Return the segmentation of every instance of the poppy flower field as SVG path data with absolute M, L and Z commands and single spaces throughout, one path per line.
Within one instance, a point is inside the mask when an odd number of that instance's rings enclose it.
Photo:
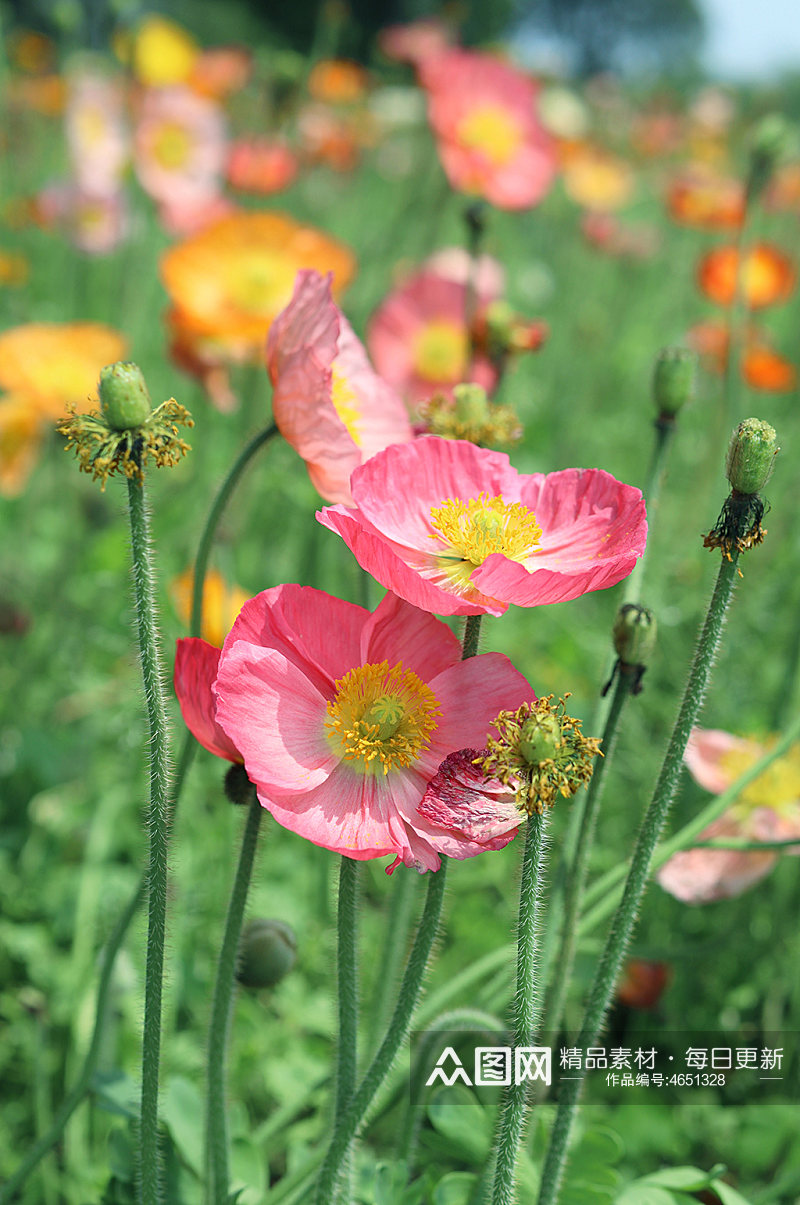
M 789 1205 L 800 1200 L 800 935 L 800 804 L 797 269 L 800 145 L 796 88 L 531 72 L 518 44 L 465 45 L 453 15 L 383 28 L 362 62 L 348 57 L 348 12 L 327 6 L 308 55 L 233 21 L 215 40 L 158 13 L 112 20 L 88 51 L 75 31 L 6 26 L 0 191 L 0 796 L 3 812 L 0 930 L 0 1201 L 5 1205 L 294 1205 Z

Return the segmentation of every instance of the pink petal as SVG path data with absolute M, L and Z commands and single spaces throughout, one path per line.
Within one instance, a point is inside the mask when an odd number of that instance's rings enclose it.
M 662 888 L 683 902 L 690 904 L 701 904 L 738 896 L 764 878 L 777 862 L 777 855 L 772 852 L 741 852 L 733 850 L 693 849 L 679 852 L 667 861 L 657 874 L 657 880 Z M 747 837 L 748 833 L 729 812 L 714 822 L 700 835 L 699 840 Z
M 426 682 L 461 660 L 461 644 L 452 631 L 428 612 L 414 606 L 388 592 L 374 613 L 367 622 L 362 633 L 361 658 L 364 664 L 380 663 L 385 660 L 391 665 L 401 660 L 405 670 L 411 670 Z
M 493 733 L 493 721 L 501 710 L 515 710 L 524 702 L 534 702 L 536 697 L 529 683 L 503 654 L 490 652 L 462 661 L 430 680 L 429 684 L 443 711 L 436 730 L 432 735 L 431 747 L 420 761 L 420 768 L 432 777 L 447 755 L 463 747 L 485 748 L 487 737 Z
M 275 649 L 300 669 L 324 697 L 330 697 L 334 682 L 360 661 L 361 632 L 370 614 L 365 609 L 343 601 L 316 589 L 292 584 L 285 584 L 264 591 L 244 604 L 225 642 L 226 652 L 239 640 Z
M 419 807 L 417 820 L 429 822 L 426 833 L 438 851 L 452 857 L 463 858 L 485 850 L 502 848 L 516 836 L 522 817 L 516 802 L 516 790 L 496 779 L 488 778 L 473 762 L 480 752 L 473 749 L 463 749 L 447 756 L 428 786 Z
M 217 675 L 220 650 L 200 638 L 185 638 L 177 640 L 174 674 L 174 685 L 184 722 L 201 745 L 215 755 L 239 764 L 243 759 L 235 745 L 216 721 L 216 710 L 212 687 Z
M 326 701 L 300 668 L 272 648 L 261 648 L 240 640 L 223 648 L 215 688 L 218 722 L 240 750 L 249 777 L 261 792 L 278 791 L 309 791 L 327 781 L 337 762 L 325 735 Z

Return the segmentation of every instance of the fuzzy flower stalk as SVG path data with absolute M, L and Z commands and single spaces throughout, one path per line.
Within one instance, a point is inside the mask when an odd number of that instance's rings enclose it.
M 514 1007 L 514 1047 L 531 1045 L 537 1024 L 537 974 L 546 815 L 560 797 L 569 798 L 592 777 L 593 759 L 599 752 L 599 740 L 583 737 L 580 722 L 566 713 L 566 700 L 549 696 L 511 711 L 500 712 L 494 724 L 499 736 L 488 739 L 486 751 L 474 761 L 491 780 L 498 780 L 515 790 L 517 806 L 528 818 L 522 869 L 518 929 L 517 983 Z M 528 1086 L 524 1081 L 508 1085 L 501 1104 L 496 1142 L 497 1156 L 492 1193 L 492 1205 L 510 1205 L 515 1199 L 516 1166 L 529 1104 Z
M 177 423 L 191 425 L 189 414 L 172 399 L 152 412 L 145 380 L 135 364 L 119 362 L 102 369 L 99 382 L 100 413 L 73 416 L 58 427 L 68 438 L 68 447 L 74 447 L 82 469 L 101 481 L 103 489 L 108 478 L 121 470 L 127 479 L 131 532 L 132 563 L 138 636 L 149 728 L 150 796 L 147 823 L 150 840 L 148 876 L 148 931 L 146 965 L 139 1165 L 139 1198 L 142 1203 L 159 1200 L 158 1103 L 162 988 L 167 888 L 167 837 L 170 783 L 168 721 L 163 689 L 163 676 L 155 607 L 155 578 L 144 488 L 144 465 L 149 458 L 158 466 L 176 464 L 189 448 L 178 436 Z
M 679 712 L 649 806 L 640 827 L 622 897 L 614 917 L 596 972 L 576 1046 L 583 1048 L 596 1044 L 616 985 L 650 873 L 652 860 L 677 788 L 686 746 L 704 700 L 736 579 L 738 557 L 760 540 L 745 539 L 740 512 L 730 523 L 732 528 L 715 543 L 705 539 L 705 547 L 719 547 L 722 553 L 718 575 L 693 658 Z M 752 499 L 769 477 L 777 448 L 774 430 L 756 420 L 748 420 L 735 431 L 728 456 L 727 469 L 733 497 L 740 494 Z M 572 1127 L 582 1085 L 582 1077 L 565 1082 L 542 1172 L 538 1205 L 555 1205 L 558 1199 Z

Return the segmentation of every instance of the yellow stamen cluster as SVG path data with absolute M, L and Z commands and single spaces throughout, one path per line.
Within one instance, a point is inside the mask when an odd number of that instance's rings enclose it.
M 474 108 L 457 126 L 457 139 L 462 145 L 482 153 L 493 167 L 504 167 L 517 152 L 522 141 L 522 132 L 516 118 L 505 107 L 495 104 L 485 104 Z
M 67 437 L 66 450 L 75 449 L 80 469 L 100 481 L 103 490 L 109 477 L 120 471 L 128 478 L 143 483 L 143 465 L 149 458 L 158 467 L 172 467 L 190 450 L 190 445 L 180 438 L 179 426 L 191 427 L 195 424 L 188 411 L 173 399 L 169 399 L 153 410 L 141 426 L 120 430 L 111 428 L 101 412 L 76 413 L 70 408 L 70 415 L 56 426 L 59 433 Z
M 468 564 L 470 573 L 494 553 L 500 553 L 513 560 L 521 562 L 541 542 L 542 530 L 534 515 L 521 503 L 506 503 L 501 496 L 491 497 L 484 493 L 470 500 L 449 499 L 431 509 L 431 524 L 451 548 L 454 554 L 440 554 L 440 561 L 446 566 L 446 562 L 454 560 Z
M 475 416 L 462 413 L 449 398 L 442 394 L 436 394 L 420 407 L 420 415 L 430 433 L 445 438 L 466 440 L 484 447 L 508 446 L 518 442 L 524 432 L 518 417 L 512 406 L 502 405 L 487 406 L 485 415 Z
M 421 328 L 414 341 L 412 355 L 414 370 L 419 376 L 435 385 L 448 383 L 463 377 L 467 363 L 469 347 L 467 327 L 445 318 L 432 320 Z
M 500 736 L 487 739 L 487 752 L 474 760 L 487 775 L 517 788 L 517 805 L 529 815 L 554 805 L 558 796 L 569 797 L 590 780 L 593 770 L 592 759 L 600 753 L 600 740 L 582 736 L 580 721 L 565 713 L 566 696 L 553 704 L 552 694 L 531 704 L 523 704 L 515 711 L 501 711 L 493 723 Z
M 404 669 L 400 661 L 392 667 L 385 661 L 354 668 L 335 683 L 336 695 L 327 705 L 326 734 L 335 752 L 362 774 L 388 774 L 390 770 L 412 765 L 430 742 L 430 735 L 436 728 L 441 709 L 431 688 L 412 671 Z

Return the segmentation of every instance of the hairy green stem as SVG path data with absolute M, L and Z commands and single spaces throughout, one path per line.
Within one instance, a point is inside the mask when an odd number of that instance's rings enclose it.
M 471 615 L 466 617 L 465 626 L 462 639 L 462 660 L 468 659 L 478 654 L 482 615 Z
M 675 428 L 675 420 L 673 416 L 661 415 L 654 422 L 655 438 L 650 463 L 648 467 L 643 493 L 647 505 L 648 533 L 647 547 L 626 580 L 624 590 L 623 603 L 633 603 L 640 601 L 647 554 L 652 538 L 653 519 L 656 512 L 668 454 Z
M 539 926 L 541 906 L 541 879 L 545 840 L 546 818 L 544 814 L 533 813 L 528 820 L 522 869 L 518 923 L 517 979 L 514 1006 L 514 1050 L 532 1044 L 537 1021 L 537 965 Z M 528 1110 L 530 1084 L 525 1079 L 514 1074 L 504 1092 L 500 1107 L 497 1137 L 495 1142 L 496 1160 L 491 1200 L 493 1205 L 511 1205 L 515 1198 L 516 1167 Z
M 138 1192 L 142 1205 L 153 1205 L 160 1197 L 158 1134 L 158 1102 L 162 992 L 167 896 L 169 756 L 168 725 L 155 606 L 155 584 L 144 485 L 130 478 L 127 482 L 131 530 L 132 561 L 139 645 L 149 727 L 150 799 L 147 821 L 150 843 L 147 879 L 148 907 L 148 930 L 146 954 Z
M 335 1114 L 338 1119 L 346 1111 L 355 1090 L 357 1070 L 358 996 L 358 969 L 357 964 L 358 942 L 358 862 L 342 855 L 340 865 L 337 923 L 338 927 L 338 949 L 337 958 L 339 1038 L 337 1052 Z M 349 1149 L 345 1154 L 343 1162 L 348 1163 Z
M 409 1030 L 412 1016 L 421 991 L 423 978 L 438 929 L 446 880 L 447 861 L 443 856 L 441 868 L 430 876 L 426 903 L 399 992 L 396 1006 L 386 1034 L 363 1079 L 345 1112 L 337 1116 L 334 1134 L 320 1173 L 315 1200 L 318 1205 L 329 1205 L 333 1199 L 341 1168 L 350 1147 L 378 1090 L 384 1081 Z
M 277 434 L 277 427 L 273 424 L 261 431 L 248 442 L 239 455 L 225 478 L 214 500 L 202 533 L 195 560 L 193 582 L 190 630 L 192 635 L 200 636 L 202 627 L 203 590 L 211 547 L 222 514 L 243 472 L 257 451 Z
M 543 1014 L 549 1031 L 556 1035 L 559 1031 L 574 959 L 578 920 L 588 872 L 589 857 L 594 837 L 598 812 L 617 736 L 620 717 L 634 681 L 635 668 L 620 664 L 617 674 L 614 693 L 603 733 L 601 748 L 603 757 L 596 760 L 592 777 L 582 799 L 576 804 L 581 816 L 577 845 L 566 884 L 560 947 L 555 963 L 554 977 L 547 992 Z
M 206 1152 L 207 1198 L 209 1205 L 226 1205 L 229 1197 L 228 1138 L 226 1099 L 226 1056 L 233 1001 L 237 955 L 244 913 L 255 858 L 259 829 L 263 810 L 253 788 L 243 836 L 238 864 L 229 903 L 213 992 L 208 1050 L 206 1120 Z
M 596 1044 L 630 938 L 648 878 L 652 857 L 665 822 L 681 771 L 683 754 L 692 728 L 703 701 L 721 636 L 725 616 L 736 580 L 738 553 L 734 551 L 730 559 L 723 558 L 690 671 L 681 705 L 650 805 L 642 821 L 622 899 L 615 915 L 596 972 L 577 1045 L 581 1050 Z M 567 1154 L 567 1149 L 582 1084 L 582 1078 L 562 1082 L 561 1096 L 542 1173 L 538 1205 L 556 1205 Z

